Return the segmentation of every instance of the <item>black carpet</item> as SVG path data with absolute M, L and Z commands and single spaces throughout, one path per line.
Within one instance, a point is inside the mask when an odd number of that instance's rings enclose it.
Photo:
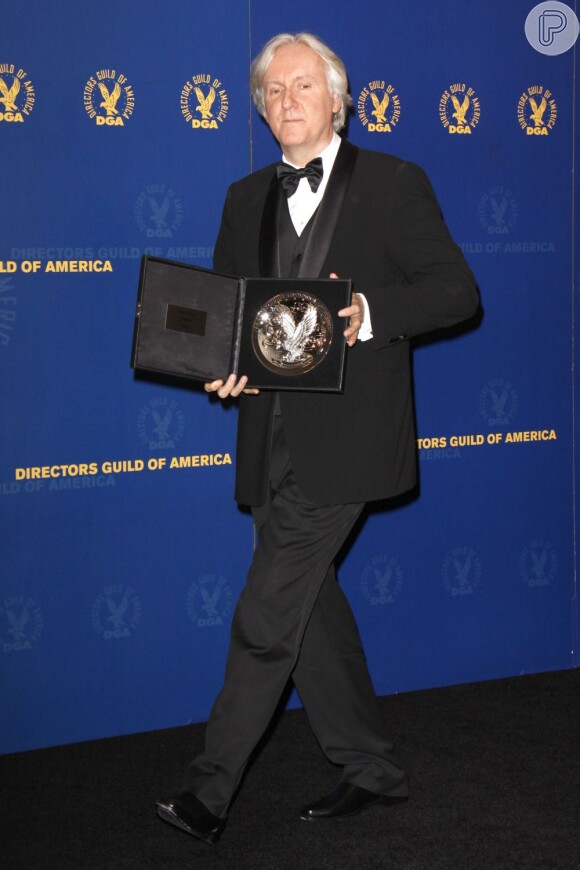
M 579 870 L 580 866 L 580 670 L 572 670 L 398 695 L 380 699 L 384 715 L 400 756 L 410 774 L 412 794 L 408 804 L 391 808 L 375 806 L 353 819 L 315 824 L 297 819 L 299 806 L 332 790 L 339 775 L 322 757 L 301 710 L 284 713 L 245 777 L 220 843 L 213 848 L 156 819 L 154 799 L 178 786 L 185 763 L 202 746 L 203 726 L 186 727 L 0 757 L 1 870 L 180 870 L 184 868 L 235 870 L 371 870 L 377 868 L 424 870 L 486 868 Z

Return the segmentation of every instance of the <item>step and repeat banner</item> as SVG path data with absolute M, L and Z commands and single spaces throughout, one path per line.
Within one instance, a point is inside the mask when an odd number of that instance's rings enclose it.
M 33 1 L 14 9 L 0 40 L 0 132 L 3 203 L 0 219 L 0 332 L 1 398 L 0 505 L 3 542 L 0 587 L 0 751 L 6 752 L 203 721 L 221 684 L 231 616 L 253 548 L 252 518 L 233 503 L 236 408 L 210 400 L 202 390 L 135 375 L 129 365 L 141 255 L 148 253 L 210 268 L 225 193 L 230 182 L 278 158 L 277 146 L 248 100 L 248 61 L 275 32 L 307 28 L 329 43 L 348 65 L 354 106 L 347 136 L 356 145 L 395 154 L 423 165 L 434 183 L 446 221 L 476 274 L 484 308 L 480 322 L 443 340 L 422 341 L 415 352 L 420 492 L 396 508 L 373 509 L 339 571 L 361 629 L 376 690 L 386 693 L 576 666 L 578 627 L 574 584 L 573 389 L 573 49 L 560 50 L 574 26 L 572 6 L 554 2 L 531 14 L 533 2 L 493 0 L 486 4 L 413 0 L 405 7 L 362 0 L 347 13 L 322 0 L 296 0 L 290 13 L 265 2 L 105 0 L 97 6 L 64 0 L 49 4 Z

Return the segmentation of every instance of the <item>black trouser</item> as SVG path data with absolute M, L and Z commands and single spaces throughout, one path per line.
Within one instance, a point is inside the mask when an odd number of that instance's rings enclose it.
M 381 794 L 404 795 L 408 792 L 405 774 L 394 760 L 373 689 L 357 629 L 350 607 L 336 580 L 333 561 L 364 507 L 359 504 L 320 506 L 308 502 L 297 487 L 284 440 L 281 417 L 274 416 L 268 503 L 254 511 L 258 542 L 245 587 L 242 592 L 233 619 L 224 685 L 215 703 L 207 725 L 205 751 L 188 766 L 184 788 L 194 793 L 215 816 L 224 817 L 250 755 L 266 730 L 290 676 L 294 679 L 315 735 L 329 760 L 343 766 L 343 779 Z

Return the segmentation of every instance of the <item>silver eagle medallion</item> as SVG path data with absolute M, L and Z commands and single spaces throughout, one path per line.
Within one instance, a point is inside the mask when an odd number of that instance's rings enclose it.
M 261 363 L 270 371 L 280 374 L 303 374 L 318 365 L 325 357 L 331 344 L 333 328 L 332 318 L 328 309 L 317 297 L 304 292 L 283 292 L 268 300 L 257 312 L 252 329 L 252 345 L 255 353 Z

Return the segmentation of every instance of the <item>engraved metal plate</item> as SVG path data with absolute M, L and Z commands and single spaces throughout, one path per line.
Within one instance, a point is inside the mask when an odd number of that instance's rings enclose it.
M 207 312 L 192 308 L 167 304 L 165 328 L 170 330 L 182 332 L 200 336 L 205 336 L 206 332 Z
M 254 320 L 252 330 L 252 345 L 255 353 L 261 363 L 272 372 L 289 375 L 305 373 L 320 363 L 326 355 L 332 342 L 333 323 L 329 310 L 317 297 L 305 292 L 283 292 L 273 297 L 261 306 Z

